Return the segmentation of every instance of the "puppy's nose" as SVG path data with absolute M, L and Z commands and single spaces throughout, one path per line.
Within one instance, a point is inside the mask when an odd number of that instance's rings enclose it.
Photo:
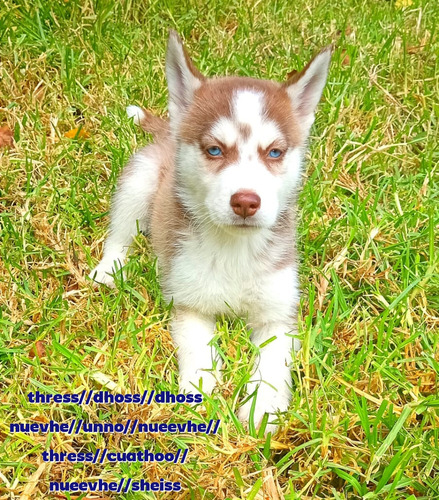
M 230 200 L 230 204 L 234 212 L 241 217 L 245 219 L 245 218 L 253 216 L 257 212 L 260 207 L 261 203 L 261 199 L 256 193 L 248 191 L 241 191 L 232 195 Z

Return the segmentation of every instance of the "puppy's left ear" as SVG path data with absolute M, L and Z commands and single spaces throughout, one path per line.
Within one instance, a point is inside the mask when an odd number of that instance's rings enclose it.
M 328 46 L 312 59 L 302 71 L 294 73 L 288 81 L 284 84 L 292 102 L 294 112 L 299 119 L 299 123 L 304 127 L 307 135 L 314 120 L 316 107 L 319 102 L 326 82 L 332 51 L 332 46 Z
M 169 94 L 169 111 L 172 127 L 176 127 L 180 121 L 182 116 L 192 102 L 194 93 L 198 89 L 205 78 L 195 66 L 188 55 L 178 34 L 174 30 L 170 30 L 166 59 L 166 72 Z

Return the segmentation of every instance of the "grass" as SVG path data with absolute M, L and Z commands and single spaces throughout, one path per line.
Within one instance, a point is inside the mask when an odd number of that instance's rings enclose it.
M 438 150 L 439 92 L 439 8 L 435 0 L 334 0 L 258 1 L 181 2 L 120 0 L 4 0 L 0 6 L 0 124 L 14 131 L 15 149 L 0 149 L 0 347 L 1 391 L 0 498 L 49 498 L 48 481 L 115 480 L 123 478 L 182 481 L 183 492 L 161 494 L 127 493 L 116 498 L 295 499 L 439 499 L 439 284 L 438 275 L 439 191 Z M 68 393 L 111 388 L 117 392 L 140 392 L 146 389 L 177 391 L 177 362 L 167 327 L 169 308 L 162 300 L 149 241 L 138 235 L 128 266 L 128 279 L 116 290 L 93 288 L 85 276 L 101 255 L 110 198 L 118 175 L 132 152 L 149 139 L 125 118 L 125 105 L 138 103 L 161 113 L 166 110 L 164 59 L 167 31 L 171 26 L 182 34 L 197 65 L 208 75 L 235 74 L 284 80 L 289 71 L 300 68 L 321 46 L 336 43 L 329 80 L 312 134 L 307 172 L 300 203 L 300 237 L 302 298 L 299 324 L 303 347 L 293 365 L 293 399 L 281 431 L 270 440 L 245 431 L 234 416 L 254 351 L 240 319 L 218 321 L 218 343 L 224 358 L 224 383 L 207 402 L 204 409 L 176 406 L 29 404 L 27 392 Z M 69 422 L 74 418 L 105 422 L 124 422 L 127 418 L 156 421 L 220 418 L 222 422 L 218 435 L 119 435 L 9 434 L 9 423 L 51 420 Z M 113 451 L 152 449 L 156 452 L 189 448 L 187 464 L 129 464 L 42 463 L 42 451 L 91 451 L 106 447 Z M 90 136 L 71 140 L 63 134 L 79 126 Z M 77 493 L 53 498 L 99 498 L 97 494 Z

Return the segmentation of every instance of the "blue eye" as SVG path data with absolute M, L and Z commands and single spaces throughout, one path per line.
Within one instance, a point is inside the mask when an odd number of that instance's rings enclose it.
M 279 158 L 281 156 L 282 152 L 281 150 L 277 149 L 272 149 L 271 151 L 270 149 L 268 156 L 272 158 Z
M 212 156 L 217 157 L 222 155 L 222 153 L 221 149 L 217 146 L 213 146 L 207 149 L 208 153 Z

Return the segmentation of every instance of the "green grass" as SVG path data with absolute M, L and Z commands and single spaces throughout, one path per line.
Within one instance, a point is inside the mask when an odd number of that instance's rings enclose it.
M 439 92 L 439 7 L 436 0 L 390 1 L 325 0 L 184 2 L 145 0 L 4 0 L 0 6 L 0 126 L 7 125 L 14 131 L 15 149 L 0 149 L 0 369 L 1 399 L 0 498 L 48 498 L 48 481 L 114 480 L 122 477 L 182 480 L 184 492 L 156 495 L 128 493 L 117 498 L 294 499 L 439 499 L 439 282 L 438 277 L 439 189 L 438 150 Z M 110 198 L 119 173 L 133 151 L 149 140 L 125 118 L 125 105 L 138 103 L 163 114 L 167 99 L 163 65 L 168 28 L 173 27 L 183 36 L 196 64 L 208 75 L 235 74 L 283 80 L 327 43 L 336 43 L 329 79 L 312 134 L 307 174 L 300 200 L 300 238 L 302 299 L 299 326 L 303 346 L 293 367 L 293 399 L 280 433 L 268 441 L 244 430 L 234 416 L 254 353 L 241 320 L 218 322 L 218 343 L 225 360 L 224 381 L 202 410 L 168 405 L 140 408 L 133 405 L 30 405 L 25 394 L 31 391 L 68 393 L 101 388 L 106 379 L 119 391 L 135 392 L 147 389 L 177 391 L 177 361 L 166 323 L 170 313 L 160 294 L 151 248 L 145 237 L 138 235 L 128 266 L 128 278 L 117 291 L 93 288 L 85 276 L 101 255 Z M 118 437 L 107 435 L 10 435 L 9 423 L 53 420 L 70 422 L 72 418 L 115 422 L 137 417 L 143 421 L 222 418 L 218 436 L 175 435 Z M 190 448 L 186 465 L 140 464 L 40 464 L 42 451 L 92 451 L 103 448 L 122 450 Z M 81 125 L 91 136 L 78 141 L 64 137 L 64 133 Z M 89 493 L 61 498 L 93 498 Z M 33 355 L 36 342 L 45 355 Z

